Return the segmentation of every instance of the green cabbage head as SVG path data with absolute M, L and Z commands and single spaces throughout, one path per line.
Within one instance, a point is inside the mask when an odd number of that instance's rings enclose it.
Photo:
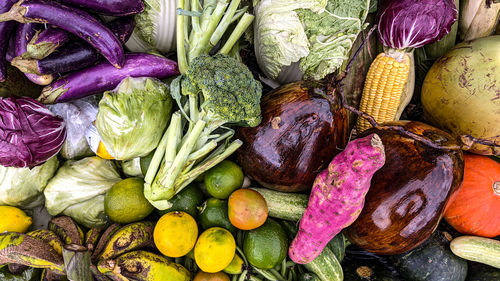
M 43 205 L 44 199 L 43 192 L 48 182 L 53 176 L 57 169 L 59 163 L 56 156 L 54 156 L 44 163 L 31 169 L 25 168 L 5 167 L 0 165 L 0 205 L 5 205 L 16 206 L 21 208 L 30 209 L 38 206 Z
M 118 170 L 113 161 L 107 160 L 94 156 L 81 159 L 77 161 L 73 160 L 68 160 L 59 169 L 56 174 L 49 182 L 44 190 L 45 200 L 45 206 L 50 215 L 55 216 L 59 214 L 63 214 L 71 217 L 80 224 L 90 228 L 103 226 L 108 223 L 108 219 L 104 211 L 104 194 L 116 183 L 121 180 Z
M 352 46 L 358 35 L 366 26 L 364 23 L 370 7 L 370 0 L 306 0 L 302 1 L 290 0 L 260 0 L 254 10 L 256 18 L 254 24 L 254 45 L 258 63 L 263 72 L 271 79 L 275 79 L 283 83 L 304 79 L 322 79 L 328 74 L 336 71 L 348 59 Z
M 96 119 L 96 128 L 106 148 L 107 152 L 117 160 L 129 160 L 137 157 L 146 156 L 157 147 L 166 127 L 171 115 L 172 105 L 172 99 L 167 85 L 159 80 L 152 78 L 136 78 L 128 77 L 122 81 L 118 87 L 112 91 L 105 92 L 103 97 L 99 103 L 98 113 Z

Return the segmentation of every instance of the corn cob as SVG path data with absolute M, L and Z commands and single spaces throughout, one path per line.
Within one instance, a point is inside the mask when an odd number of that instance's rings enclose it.
M 390 49 L 378 55 L 372 63 L 367 74 L 361 100 L 359 109 L 364 112 L 370 115 L 379 123 L 398 120 L 403 110 L 409 102 L 413 93 L 414 79 L 413 53 L 409 53 L 402 50 L 393 49 Z M 369 123 L 364 119 L 360 117 L 357 122 L 357 131 L 361 132 L 371 127 Z

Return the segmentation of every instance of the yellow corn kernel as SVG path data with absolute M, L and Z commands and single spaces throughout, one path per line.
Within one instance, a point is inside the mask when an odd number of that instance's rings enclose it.
M 359 109 L 364 112 L 369 114 L 379 123 L 394 121 L 410 74 L 410 57 L 405 52 L 392 50 L 389 52 L 384 52 L 378 55 L 372 63 L 367 74 L 360 104 Z M 361 132 L 371 127 L 371 126 L 365 119 L 360 117 L 357 121 L 357 131 Z

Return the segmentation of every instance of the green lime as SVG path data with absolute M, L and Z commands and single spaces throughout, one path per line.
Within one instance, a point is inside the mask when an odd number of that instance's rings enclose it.
M 206 186 L 208 193 L 214 197 L 220 199 L 227 199 L 233 191 L 242 186 L 244 178 L 243 170 L 236 164 L 228 160 L 225 160 L 220 163 L 205 173 L 204 182 Z
M 159 211 L 159 214 L 162 215 L 172 211 L 183 211 L 189 214 L 194 218 L 196 218 L 198 212 L 197 208 L 203 201 L 203 193 L 201 189 L 197 185 L 192 183 L 187 186 L 171 199 L 172 205 L 169 209 Z
M 143 178 L 128 178 L 123 180 L 122 180 L 112 186 L 105 195 L 104 202 L 104 208 L 106 213 L 112 221 L 119 223 L 129 223 L 141 220 L 150 214 L 155 209 L 144 196 L 143 192 L 144 186 Z
M 221 227 L 226 229 L 234 233 L 237 229 L 230 223 L 228 215 L 228 205 L 226 200 L 222 200 L 215 198 L 210 198 L 204 202 L 200 209 L 199 218 L 199 222 L 203 229 L 207 229 L 213 227 Z
M 272 219 L 268 218 L 264 224 L 258 228 L 247 232 L 243 244 L 243 250 L 250 264 L 261 269 L 270 269 L 280 264 L 287 255 L 288 247 L 288 241 L 286 233 L 279 223 Z

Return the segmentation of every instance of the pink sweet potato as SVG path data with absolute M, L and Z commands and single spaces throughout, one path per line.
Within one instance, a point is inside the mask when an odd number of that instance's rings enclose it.
M 373 174 L 385 164 L 385 154 L 383 145 L 379 135 L 372 134 L 352 141 L 346 146 L 345 150 L 334 157 L 328 168 L 319 173 L 315 179 L 309 199 L 308 205 L 300 222 L 298 233 L 289 248 L 289 256 L 295 263 L 304 264 L 311 262 L 319 255 L 330 240 L 343 229 L 353 223 L 359 215 L 364 205 L 365 196 L 368 192 Z

